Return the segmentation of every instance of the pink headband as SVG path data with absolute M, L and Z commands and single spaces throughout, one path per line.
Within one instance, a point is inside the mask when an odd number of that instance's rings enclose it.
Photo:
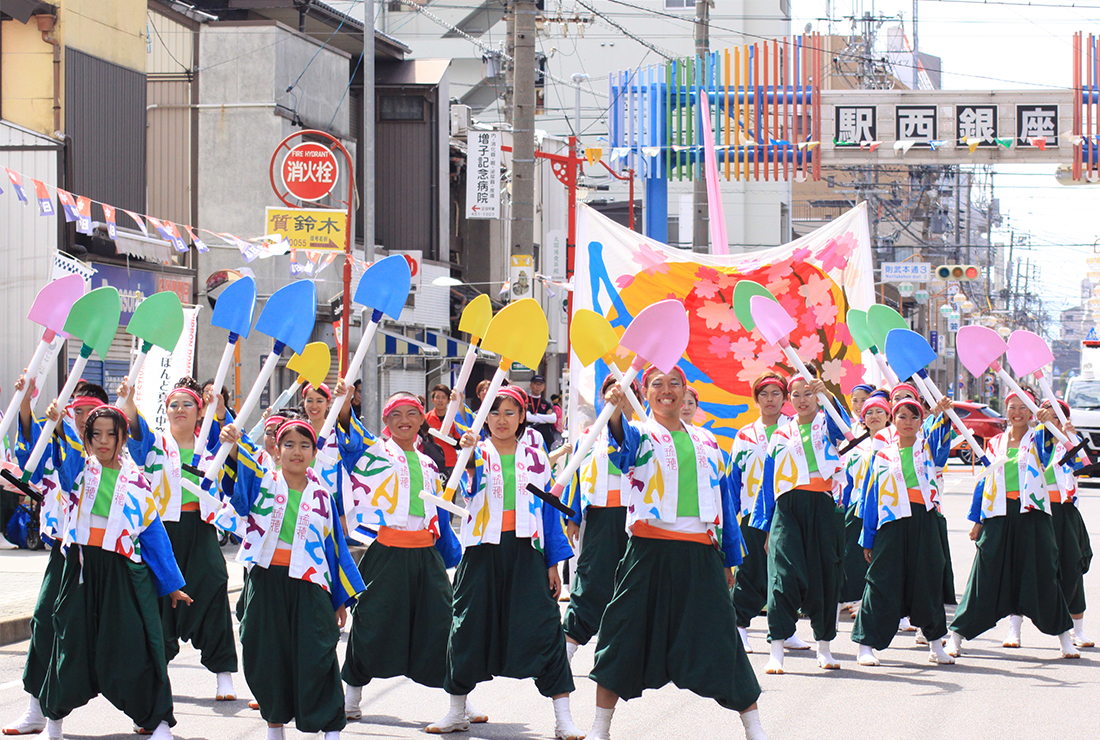
M 99 407 L 105 405 L 100 399 L 90 396 L 76 396 L 71 401 L 66 408 L 69 409 L 74 409 L 78 407 L 85 406 Z
M 861 410 L 861 419 L 865 417 L 866 413 L 871 409 L 876 408 L 882 409 L 888 416 L 891 414 L 891 409 L 889 403 L 884 399 L 880 397 L 876 397 L 870 399 L 865 402 Z
M 90 412 L 85 424 L 92 422 L 99 417 L 113 412 L 118 414 L 123 419 L 124 429 L 128 430 L 129 426 L 129 420 L 124 411 L 116 406 L 104 404 L 100 403 L 97 407 Z
M 759 381 L 753 389 L 754 398 L 759 393 L 761 389 L 768 385 L 775 385 L 781 388 L 784 394 L 788 394 L 788 386 L 786 382 L 779 378 L 771 377 L 769 376 Z
M 1021 397 L 1015 392 L 1010 392 L 1006 397 L 1005 401 L 1006 407 L 1009 400 L 1015 397 L 1017 398 Z M 1034 396 L 1028 391 L 1024 390 L 1023 392 L 1032 403 L 1034 403 Z
M 202 400 L 191 388 L 180 387 L 171 390 L 167 395 L 165 401 L 166 407 L 171 396 L 180 393 L 184 393 L 190 395 L 196 402 L 199 408 L 202 409 Z
M 526 409 L 527 399 L 527 395 L 522 389 L 515 386 L 509 386 L 499 390 L 497 394 L 498 397 L 504 396 L 510 398 L 518 403 L 520 407 Z
M 642 387 L 645 388 L 648 386 L 648 381 L 655 372 L 660 373 L 661 371 L 655 366 L 651 365 L 644 373 L 642 379 Z M 673 367 L 673 372 L 678 374 L 686 385 L 686 376 L 682 369 L 677 365 Z
M 417 398 L 409 396 L 399 396 L 389 400 L 384 406 L 382 416 L 384 420 L 394 410 L 400 407 L 406 406 L 413 407 L 423 415 L 425 412 L 424 408 Z
M 896 416 L 897 412 L 904 406 L 909 406 L 916 410 L 919 416 L 923 419 L 925 414 L 924 408 L 918 401 L 906 398 L 898 401 L 893 404 L 892 415 Z
M 1060 399 L 1055 399 L 1063 411 L 1064 415 L 1068 418 L 1070 414 L 1070 408 L 1066 402 Z M 1050 400 L 1044 400 L 1042 404 L 1041 403 L 1041 408 L 1051 408 Z
M 311 390 L 315 390 L 327 400 L 331 400 L 332 394 L 327 384 L 322 383 L 316 388 L 307 382 L 302 389 L 302 397 L 305 398 Z
M 316 433 L 310 424 L 300 419 L 293 419 L 285 422 L 280 426 L 276 435 L 277 440 L 281 438 L 285 432 L 292 428 L 299 427 L 307 431 L 307 436 L 313 441 L 315 445 L 317 440 Z
M 898 383 L 890 392 L 890 399 L 893 401 L 898 392 L 904 390 L 910 391 L 916 398 L 920 397 L 918 390 L 912 384 L 906 383 Z
M 273 424 L 280 424 L 286 421 L 286 417 L 281 415 L 272 415 L 267 418 L 264 423 L 264 427 L 270 426 Z

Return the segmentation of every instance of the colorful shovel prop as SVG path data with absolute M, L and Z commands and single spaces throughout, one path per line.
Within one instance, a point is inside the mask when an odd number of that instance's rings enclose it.
M 296 354 L 287 362 L 287 368 L 298 373 L 297 380 L 282 393 L 268 409 L 272 415 L 285 407 L 304 385 L 308 383 L 315 388 L 323 384 L 331 368 L 331 352 L 326 342 L 313 342 L 306 345 L 302 354 Z M 249 432 L 249 437 L 254 440 L 258 440 L 263 431 L 266 419 L 260 419 Z
M 580 309 L 575 312 L 570 331 L 570 344 L 584 368 L 603 358 L 613 378 L 622 385 L 625 379 L 617 363 L 622 359 L 616 352 L 620 343 L 620 339 L 607 319 L 596 312 L 586 309 Z M 629 391 L 630 383 L 622 386 L 638 420 L 644 420 L 647 415 L 644 407 L 635 394 Z
M 956 336 L 956 349 L 958 358 L 974 377 L 979 377 L 990 368 L 1017 396 L 1033 414 L 1038 414 L 1038 407 L 999 363 L 999 359 L 1008 349 L 1008 345 L 993 328 L 977 325 L 969 325 L 960 328 Z M 1048 430 L 1059 442 L 1068 447 L 1074 446 L 1066 436 L 1052 425 Z
M 258 402 L 274 371 L 283 349 L 289 347 L 298 354 L 302 353 L 314 328 L 316 315 L 316 288 L 313 282 L 305 280 L 291 283 L 273 293 L 267 301 L 255 326 L 256 330 L 275 339 L 273 347 L 253 385 L 238 412 L 236 419 L 239 428 L 243 428 Z M 208 490 L 217 479 L 228 455 L 233 447 L 232 443 L 222 443 L 201 484 Z
M 142 344 L 136 357 L 131 365 L 127 378 L 128 385 L 133 388 L 149 351 L 154 345 L 170 352 L 174 351 L 182 333 L 184 320 L 183 309 L 178 295 L 172 291 L 161 291 L 145 299 L 136 307 L 126 328 L 126 332 L 142 340 Z
M 761 296 L 776 302 L 775 297 L 765 288 L 758 283 L 750 280 L 741 280 L 735 285 L 732 299 L 735 316 L 747 332 L 751 332 L 756 326 L 751 309 L 751 301 L 754 296 Z
M 213 392 L 217 394 L 224 385 L 225 377 L 233 360 L 236 345 L 240 338 L 247 338 L 251 330 L 256 299 L 256 282 L 250 275 L 238 279 L 225 288 L 215 302 L 211 322 L 212 326 L 226 329 L 230 332 L 213 381 Z M 197 439 L 192 465 L 198 466 L 201 456 L 201 451 L 206 449 L 207 441 L 214 419 L 217 403 L 210 403 L 205 409 L 202 424 Z
M 121 310 L 120 297 L 116 288 L 105 286 L 88 293 L 73 303 L 63 327 L 64 333 L 82 340 L 80 353 L 57 399 L 57 407 L 60 411 L 68 403 L 89 359 L 94 351 L 101 358 L 105 357 L 119 325 Z M 29 494 L 27 483 L 40 461 L 59 421 L 47 420 L 25 466 L 21 478 L 17 479 L 6 469 L 2 475 L 13 484 L 19 483 L 22 491 Z
M 854 342 L 861 352 L 870 352 L 883 377 L 884 384 L 888 387 L 892 387 L 898 383 L 898 377 L 890 367 L 880 351 L 880 347 L 875 340 L 868 326 L 868 312 L 857 309 L 850 309 L 846 316 L 846 322 L 850 333 Z
M 789 341 L 789 335 L 796 329 L 797 324 L 777 302 L 757 294 L 750 299 L 750 308 L 756 328 L 768 343 L 780 346 L 788 360 L 798 371 L 802 378 L 809 384 L 813 379 L 805 365 L 799 357 Z M 844 433 L 845 438 L 851 442 L 854 438 L 852 431 L 833 404 L 831 398 L 822 392 L 817 395 L 820 405 Z
M 937 355 L 924 337 L 908 329 L 897 328 L 890 331 L 886 337 L 885 348 L 888 361 L 900 378 L 913 378 L 916 382 L 916 386 L 930 407 L 935 405 L 939 399 L 929 388 L 934 386 L 925 369 L 929 364 L 937 359 Z M 946 413 L 955 428 L 967 442 L 976 455 L 980 455 L 982 466 L 989 467 L 991 463 L 984 451 L 953 409 L 949 409 Z
M 28 314 L 28 319 L 44 327 L 43 334 L 26 370 L 25 377 L 29 379 L 37 375 L 49 346 L 58 334 L 64 336 L 63 327 L 74 303 L 86 293 L 86 285 L 82 276 L 73 274 L 50 282 L 39 291 Z M 27 391 L 29 382 L 14 394 L 0 422 L 0 442 L 8 434 L 18 414 L 19 407 Z
M 635 357 L 620 384 L 625 394 L 633 395 L 629 385 L 648 362 L 664 373 L 671 372 L 686 349 L 690 338 L 690 326 L 686 311 L 680 300 L 668 299 L 652 304 L 639 312 L 630 323 L 618 343 L 621 347 L 634 352 Z M 551 490 L 551 495 L 560 498 L 567 483 L 571 480 L 594 446 L 600 434 L 608 423 L 616 408 L 613 404 L 605 404 L 596 420 L 591 426 Z M 530 484 L 528 490 L 535 491 Z M 578 351 L 578 358 L 584 359 Z
M 508 369 L 514 361 L 534 370 L 538 370 L 549 340 L 547 320 L 538 302 L 533 299 L 521 299 L 506 306 L 490 321 L 480 345 L 486 350 L 498 354 L 501 358 L 482 403 L 469 431 L 477 435 L 484 425 Z M 443 497 L 434 496 L 425 490 L 420 493 L 421 498 L 439 507 L 465 517 L 469 513 L 451 502 L 473 453 L 474 447 L 460 449 L 456 463 L 446 486 Z M 558 508 L 564 506 L 558 501 Z
M 491 301 L 487 295 L 481 294 L 465 307 L 460 317 L 459 330 L 470 335 L 470 343 L 464 358 L 455 387 L 460 390 L 458 399 L 450 402 L 444 419 L 439 429 L 431 428 L 429 433 L 451 446 L 455 446 L 458 442 L 446 433 L 452 426 L 459 410 L 464 402 L 463 394 L 471 373 L 477 354 L 479 344 L 493 318 Z
M 411 276 L 408 261 L 401 255 L 390 255 L 369 266 L 360 279 L 354 295 L 354 301 L 373 310 L 369 322 L 364 325 L 363 332 L 356 350 L 342 378 L 350 391 L 374 339 L 381 318 L 385 315 L 397 320 L 407 301 L 411 285 Z M 344 404 L 334 398 L 318 435 L 318 449 L 322 449 L 335 426 Z
M 1035 333 L 1024 330 L 1016 330 L 1009 337 L 1006 358 L 1015 373 L 1020 377 L 1033 374 L 1040 386 L 1045 400 L 1049 402 L 1061 424 L 1065 425 L 1068 420 L 1056 398 L 1049 379 L 1043 371 L 1043 367 L 1054 362 L 1054 356 L 1046 341 Z M 1062 463 L 1073 459 L 1080 450 L 1088 448 L 1087 438 L 1082 438 L 1066 433 L 1067 438 L 1075 445 L 1062 459 Z

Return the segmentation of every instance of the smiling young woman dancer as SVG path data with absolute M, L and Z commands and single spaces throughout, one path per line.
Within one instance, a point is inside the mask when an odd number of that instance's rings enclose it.
M 967 586 L 951 625 L 950 654 L 956 657 L 962 652 L 963 639 L 973 639 L 995 626 L 1000 619 L 1011 615 L 1008 634 L 1004 641 L 1007 646 L 1019 646 L 1022 616 L 1029 616 L 1040 631 L 1059 637 L 1062 658 L 1077 658 L 1081 655 L 1073 644 L 1071 617 L 1058 580 L 1058 549 L 1050 511 L 1050 501 L 1034 432 L 1030 427 L 1032 413 L 1014 392 L 1005 399 L 1009 428 L 989 441 L 986 453 L 990 460 L 1008 459 L 1003 465 L 994 465 L 977 484 L 968 518 L 974 523 L 969 536 L 978 545 Z
M 737 507 L 727 483 L 723 454 L 710 431 L 685 423 L 680 415 L 687 381 L 679 367 L 667 375 L 652 367 L 643 377 L 643 391 L 652 413 L 644 422 L 625 422 L 620 411 L 624 393 L 617 383 L 611 386 L 604 399 L 617 407 L 610 421 L 611 460 L 621 470 L 633 470 L 627 524 L 632 534 L 618 569 L 614 594 L 603 615 L 591 678 L 597 683 L 597 708 L 589 740 L 607 740 L 617 700 L 638 698 L 646 688 L 659 688 L 671 682 L 739 713 L 749 740 L 765 740 L 756 703 L 761 690 L 740 640 L 730 590 L 734 585 L 733 568 L 740 563 L 742 542 L 736 518 Z

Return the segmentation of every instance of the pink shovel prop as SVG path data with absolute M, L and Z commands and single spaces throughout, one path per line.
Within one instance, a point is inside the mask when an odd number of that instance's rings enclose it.
M 620 339 L 620 347 L 633 352 L 635 356 L 620 384 L 625 393 L 630 393 L 630 384 L 648 362 L 664 373 L 671 372 L 686 349 L 690 336 L 690 326 L 685 308 L 679 300 L 667 299 L 650 305 L 639 312 L 631 322 Z M 601 432 L 608 423 L 615 410 L 615 405 L 605 404 L 600 414 L 580 442 L 576 451 L 552 488 L 551 495 L 560 498 L 566 484 L 570 481 L 589 454 Z
M 1006 358 L 1015 373 L 1021 377 L 1031 374 L 1036 378 L 1042 390 L 1044 398 L 1049 402 L 1062 425 L 1067 424 L 1067 418 L 1057 400 L 1049 379 L 1043 371 L 1043 367 L 1054 362 L 1054 356 L 1047 342 L 1037 334 L 1024 330 L 1016 330 L 1009 337 Z M 1086 439 L 1067 434 L 1066 435 L 1075 446 L 1062 460 L 1072 459 L 1079 450 L 1088 447 Z
M 43 334 L 27 367 L 25 375 L 29 380 L 38 374 L 43 359 L 49 346 L 57 335 L 69 338 L 62 330 L 73 304 L 86 293 L 86 285 L 83 277 L 73 274 L 50 282 L 39 291 L 28 314 L 28 319 L 44 327 Z M 27 384 L 22 390 L 16 391 L 9 404 L 0 423 L 0 441 L 7 435 L 18 414 L 18 410 L 27 390 Z
M 1033 414 L 1038 413 L 1038 407 L 999 363 L 999 358 L 1009 350 L 1009 346 L 996 331 L 988 327 L 977 325 L 968 325 L 959 329 L 956 338 L 956 343 L 958 358 L 973 376 L 979 377 L 989 368 L 1020 398 Z M 1060 442 L 1068 447 L 1073 446 L 1067 437 L 1054 427 L 1050 427 L 1049 431 Z
M 808 383 L 813 379 L 808 370 L 789 342 L 789 335 L 797 328 L 797 324 L 780 304 L 763 296 L 756 295 L 751 298 L 750 308 L 756 328 L 768 343 L 780 346 L 788 360 L 798 371 L 802 378 Z M 843 419 L 829 397 L 823 393 L 818 393 L 818 400 L 820 405 L 844 433 L 846 439 L 850 441 L 854 439 L 851 429 Z
M 712 254 L 719 255 L 728 255 L 728 242 L 724 211 L 721 198 L 715 140 L 710 118 L 710 105 L 704 105 L 699 108 L 705 148 L 705 175 L 712 247 Z

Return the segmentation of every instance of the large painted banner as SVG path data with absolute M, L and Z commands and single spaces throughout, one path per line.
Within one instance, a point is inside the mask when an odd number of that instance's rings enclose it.
M 742 279 L 755 280 L 769 289 L 799 325 L 790 338 L 804 362 L 815 363 L 834 394 L 847 394 L 864 376 L 863 360 L 843 321 L 849 308 L 866 309 L 874 303 L 872 261 L 866 206 L 862 204 L 835 221 L 798 240 L 776 248 L 723 256 L 695 254 L 654 241 L 615 223 L 587 206 L 578 207 L 577 250 L 574 283 L 574 309 L 587 308 L 606 316 L 620 334 L 638 311 L 658 300 L 675 297 L 683 302 L 689 314 L 691 340 L 680 364 L 699 396 L 705 424 L 728 449 L 737 429 L 758 417 L 751 398 L 751 384 L 763 371 L 774 368 L 790 376 L 792 372 L 779 347 L 767 345 L 757 331 L 747 332 L 736 319 L 732 306 L 733 287 Z M 586 369 L 573 356 L 570 379 L 570 429 L 579 430 L 593 417 L 593 391 L 608 373 L 602 361 Z

